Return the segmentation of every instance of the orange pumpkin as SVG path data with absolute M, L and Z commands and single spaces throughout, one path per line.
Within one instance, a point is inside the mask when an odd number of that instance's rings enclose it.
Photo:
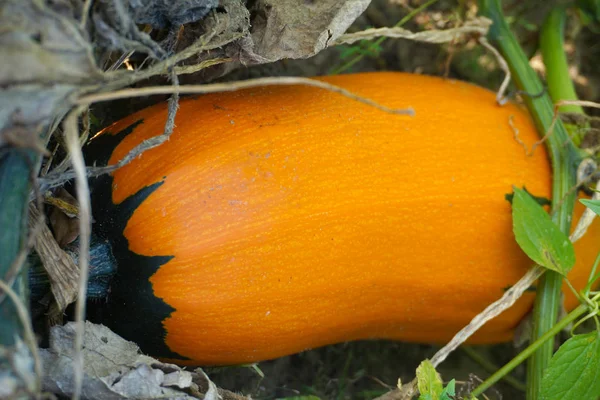
M 393 108 L 413 107 L 415 117 L 389 114 L 329 91 L 304 86 L 266 87 L 182 100 L 173 135 L 164 145 L 148 151 L 126 166 L 92 184 L 95 230 L 110 241 L 119 266 L 108 301 L 105 323 L 150 354 L 182 364 L 237 364 L 269 359 L 328 344 L 359 339 L 384 338 L 416 342 L 445 342 L 519 279 L 533 263 L 521 251 L 513 238 L 510 203 L 505 198 L 515 184 L 537 196 L 550 197 L 551 169 L 542 146 L 530 157 L 514 135 L 529 148 L 539 139 L 527 112 L 515 105 L 497 106 L 493 93 L 464 82 L 400 73 L 374 73 L 330 77 L 322 79 Z M 115 164 L 140 142 L 162 133 L 167 112 L 165 103 L 141 111 L 107 128 L 92 143 L 88 162 Z M 472 344 L 509 341 L 516 326 L 531 307 L 534 294 L 528 293 L 510 309 L 484 326 L 471 340 Z M 576 287 L 583 287 L 597 250 L 600 224 L 595 223 L 586 237 L 576 244 L 577 265 L 569 277 Z M 567 306 L 573 308 L 577 300 L 566 290 Z

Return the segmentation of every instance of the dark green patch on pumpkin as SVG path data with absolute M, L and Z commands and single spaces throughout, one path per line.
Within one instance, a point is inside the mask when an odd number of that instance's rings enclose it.
M 164 179 L 146 187 L 133 194 L 119 204 L 113 204 L 112 197 L 113 176 L 107 174 L 90 180 L 90 187 L 94 222 L 93 227 L 94 233 L 111 243 L 113 255 L 117 261 L 117 271 L 111 283 L 109 292 L 106 297 L 106 303 L 96 317 L 101 322 L 126 339 L 135 342 L 143 352 L 158 357 L 186 360 L 187 358 L 172 351 L 165 343 L 166 332 L 163 323 L 175 309 L 154 295 L 150 278 L 165 264 L 172 259 L 172 255 L 145 256 L 130 251 L 128 242 L 123 233 L 127 223 L 139 206 L 156 190 L 164 183 Z M 110 158 L 113 151 L 120 142 L 138 126 L 144 122 L 140 119 L 115 135 L 106 133 L 94 138 L 84 150 L 88 165 L 105 166 Z

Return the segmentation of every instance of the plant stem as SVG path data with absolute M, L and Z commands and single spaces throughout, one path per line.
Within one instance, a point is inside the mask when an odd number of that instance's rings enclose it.
M 550 98 L 545 92 L 540 96 L 532 96 L 544 90 L 542 83 L 529 64 L 528 60 L 515 37 L 510 30 L 503 16 L 499 0 L 479 0 L 479 7 L 482 14 L 492 19 L 493 23 L 488 36 L 490 41 L 496 45 L 508 63 L 516 86 L 525 93 L 524 100 L 541 135 L 545 135 L 550 129 L 554 115 L 554 107 Z M 559 119 L 546 142 L 551 159 L 553 172 L 552 198 L 553 202 L 553 220 L 565 234 L 569 234 L 575 197 L 575 192 L 569 192 L 575 184 L 575 166 L 578 159 L 576 149 L 569 140 L 565 127 Z M 556 322 L 560 301 L 562 277 L 557 272 L 547 271 L 540 280 L 534 307 L 532 341 L 536 341 L 552 328 Z M 528 365 L 527 400 L 534 400 L 538 398 L 542 377 L 553 353 L 553 342 L 542 343 L 530 359 Z
M 551 98 L 556 103 L 562 100 L 576 101 L 578 99 L 573 82 L 570 78 L 569 67 L 564 46 L 564 29 L 566 17 L 566 12 L 565 7 L 557 6 L 548 15 L 544 21 L 540 35 L 540 48 L 546 69 L 546 80 Z M 579 133 L 580 128 L 576 123 L 565 124 L 570 136 L 578 146 L 581 140 Z M 582 107 L 578 105 L 563 105 L 559 107 L 559 111 L 565 113 L 572 113 L 585 115 Z
M 573 83 L 570 78 L 569 69 L 566 54 L 564 50 L 564 29 L 566 17 L 566 12 L 564 7 L 559 6 L 550 11 L 542 26 L 540 36 L 540 48 L 546 69 L 546 80 L 551 98 L 556 102 L 563 100 L 578 100 Z M 576 105 L 563 105 L 558 109 L 562 112 L 576 113 L 583 114 L 583 107 Z
M 0 153 L 0 279 L 6 280 L 8 284 L 12 284 L 12 288 L 24 301 L 26 293 L 26 275 L 23 270 L 15 270 L 17 257 L 26 245 L 28 201 L 31 188 L 30 171 L 35 164 L 35 157 L 28 151 L 12 148 Z M 22 326 L 13 303 L 4 293 L 0 291 L 0 345 L 7 346 L 13 346 L 16 337 L 22 336 Z
M 508 363 L 497 371 L 474 390 L 471 394 L 476 397 L 480 395 L 501 379 L 506 377 L 512 370 L 531 356 L 533 352 L 537 350 L 540 346 L 550 340 L 563 329 L 582 315 L 588 310 L 587 305 L 581 304 L 564 318 L 552 327 L 552 329 L 548 331 L 514 358 Z
M 499 368 L 471 347 L 465 346 L 461 347 L 464 352 L 476 362 L 482 366 L 486 371 L 494 374 L 491 376 L 495 376 L 498 374 Z M 526 390 L 526 386 L 516 378 L 509 374 L 510 370 L 505 373 L 501 375 L 498 375 L 495 381 L 488 384 L 488 386 L 484 390 L 488 388 L 499 380 L 501 379 L 516 389 L 525 392 Z M 491 377 L 482 383 L 482 385 L 486 384 Z M 479 387 L 475 389 L 479 391 Z

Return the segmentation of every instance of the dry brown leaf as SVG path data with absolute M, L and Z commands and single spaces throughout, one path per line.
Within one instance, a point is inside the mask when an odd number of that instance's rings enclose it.
M 254 43 L 253 52 L 270 61 L 288 58 L 306 58 L 316 54 L 335 42 L 364 11 L 369 4 L 371 0 L 325 0 L 314 2 L 305 2 L 294 0 L 261 0 L 256 2 L 251 11 L 255 17 L 252 21 L 252 39 Z
M 51 285 L 51 290 L 57 303 L 59 311 L 62 312 L 71 303 L 76 299 L 79 273 L 79 269 L 70 256 L 60 248 L 50 230 L 46 224 L 42 223 L 37 226 L 38 232 L 34 245 L 34 247 L 49 277 Z M 30 212 L 29 225 L 31 230 L 33 228 L 35 221 L 39 221 L 40 213 L 34 206 L 30 206 Z
M 83 347 L 84 367 L 84 378 L 82 392 L 82 399 L 155 399 L 160 398 L 197 399 L 189 393 L 201 393 L 204 399 L 223 399 L 240 400 L 248 398 L 217 388 L 201 370 L 191 372 L 170 364 L 165 364 L 139 353 L 139 348 L 134 343 L 124 340 L 104 326 L 86 322 Z M 41 349 L 41 356 L 46 374 L 43 381 L 43 389 L 66 396 L 71 396 L 73 391 L 73 371 L 72 352 L 75 335 L 75 323 L 69 323 L 63 326 L 52 327 L 50 335 L 50 349 Z

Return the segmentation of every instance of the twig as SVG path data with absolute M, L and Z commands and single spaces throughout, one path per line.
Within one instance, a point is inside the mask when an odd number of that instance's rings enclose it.
M 577 224 L 570 238 L 573 243 L 582 237 L 586 232 L 588 228 L 596 217 L 596 215 L 590 208 L 586 207 Z M 596 190 L 593 195 L 592 200 L 600 200 L 600 182 L 598 182 L 596 186 Z
M 0 279 L 0 289 L 10 298 L 14 305 L 15 309 L 23 327 L 24 338 L 33 358 L 36 383 L 36 390 L 41 391 L 41 382 L 42 372 L 41 361 L 39 356 L 38 349 L 30 319 L 27 307 L 22 303 L 19 297 L 10 286 L 4 280 Z
M 532 268 L 498 300 L 490 305 L 482 312 L 473 318 L 469 324 L 462 329 L 442 348 L 430 359 L 435 368 L 441 363 L 455 350 L 488 321 L 492 319 L 513 305 L 532 284 L 543 275 L 546 270 L 538 265 Z M 416 393 L 417 387 L 417 378 L 407 384 L 403 385 L 401 389 L 397 389 L 377 398 L 376 400 L 409 399 Z
M 511 79 L 511 73 L 508 64 L 504 58 L 496 48 L 489 43 L 485 36 L 481 36 L 478 41 L 484 47 L 488 50 L 493 53 L 500 67 L 505 74 L 505 77 L 497 93 L 496 98 L 497 104 L 503 105 L 509 100 L 504 95 L 509 84 Z
M 563 100 L 556 103 L 556 106 L 569 105 L 578 105 L 584 107 L 596 108 L 600 108 L 600 103 L 598 103 L 590 101 L 580 101 L 572 100 L 566 101 L 568 100 Z
M 514 139 L 518 144 L 522 146 L 524 150 L 526 155 L 529 155 L 529 151 L 527 148 L 527 146 L 524 141 L 520 139 L 519 134 L 520 136 L 520 132 L 519 130 L 514 124 L 514 117 L 515 116 L 511 115 L 508 120 L 509 125 L 513 131 L 513 135 Z
M 81 15 L 80 28 L 83 30 L 85 30 L 89 16 L 90 9 L 92 4 L 92 0 L 85 0 L 84 4 L 83 4 L 81 12 L 83 14 Z
M 530 154 L 531 155 L 533 155 L 537 147 L 545 142 L 551 136 L 553 132 L 559 117 L 558 109 L 558 105 L 555 105 L 554 109 L 554 113 L 549 127 L 542 138 L 534 143 L 531 149 Z
M 154 76 L 163 74 L 179 63 L 201 52 L 208 51 L 221 48 L 227 44 L 244 36 L 243 32 L 228 38 L 226 38 L 210 44 L 210 40 L 214 37 L 214 33 L 208 33 L 202 36 L 191 45 L 180 52 L 162 61 L 156 63 L 144 70 L 133 73 L 129 71 L 121 71 L 107 72 L 106 74 L 110 81 L 101 88 L 97 87 L 90 89 L 95 90 L 101 89 L 104 90 L 111 90 L 124 87 L 149 78 Z M 206 60 L 196 65 L 200 65 L 206 63 L 204 68 L 221 63 L 210 60 Z M 184 66 L 181 68 L 192 67 L 194 66 Z M 214 59 L 217 60 L 225 60 L 223 59 Z
M 406 29 L 399 27 L 395 27 L 373 28 L 354 33 L 343 34 L 329 45 L 351 44 L 361 40 L 368 40 L 380 37 L 399 38 L 438 44 L 451 42 L 458 36 L 467 36 L 475 34 L 485 36 L 491 24 L 491 20 L 484 17 L 479 17 L 467 22 L 462 26 L 445 30 L 430 30 L 415 33 Z
M 450 342 L 437 352 L 431 359 L 432 364 L 436 367 L 444 361 L 450 353 L 454 351 L 488 321 L 494 318 L 501 313 L 512 306 L 533 283 L 543 275 L 546 270 L 542 267 L 534 266 L 527 273 L 498 300 L 490 305 L 482 312 L 472 319 L 471 322 L 455 335 Z M 395 390 L 380 397 L 376 400 L 401 399 L 408 399 L 415 393 L 417 381 L 416 379 L 410 383 L 402 386 L 401 390 Z M 581 236 L 577 236 L 575 231 L 570 238 L 572 242 L 576 242 Z M 600 198 L 600 193 L 595 194 Z
M 412 10 L 397 23 L 394 27 L 401 27 L 409 21 L 414 18 L 414 16 L 423 11 L 430 6 L 439 0 L 429 0 L 417 8 Z M 341 73 L 345 71 L 350 68 L 358 62 L 361 61 L 364 56 L 364 53 L 360 53 L 352 59 L 333 69 L 329 73 L 329 75 L 336 75 Z M 368 45 L 368 49 L 375 49 L 379 47 L 386 39 L 385 35 L 378 38 Z
M 230 58 L 215 58 L 213 59 L 209 59 L 196 64 L 183 66 L 178 66 L 174 67 L 174 70 L 177 75 L 191 74 L 215 65 L 223 64 L 224 63 L 234 61 Z
M 79 244 L 79 269 L 80 273 L 79 280 L 79 289 L 75 312 L 76 330 L 74 354 L 74 390 L 72 398 L 78 400 L 81 394 L 83 379 L 83 359 L 82 348 L 85 329 L 84 321 L 89 263 L 89 250 L 91 227 L 91 208 L 88 183 L 86 175 L 84 159 L 81 151 L 78 132 L 78 117 L 87 107 L 79 107 L 72 110 L 65 119 L 63 126 L 67 148 L 71 156 L 72 162 L 76 175 L 76 190 L 79 207 L 79 227 L 80 231 Z
M 533 283 L 542 276 L 546 270 L 539 266 L 535 266 L 528 271 L 518 282 L 505 292 L 503 296 L 498 300 L 490 305 L 482 312 L 472 319 L 471 322 L 457 333 L 448 344 L 447 344 L 434 355 L 431 360 L 432 364 L 436 367 L 447 358 L 447 356 L 463 343 L 488 321 L 494 318 L 501 313 L 512 306 Z
M 236 82 L 201 85 L 167 86 L 160 86 L 135 89 L 126 89 L 108 93 L 92 94 L 74 100 L 75 104 L 82 105 L 88 105 L 95 102 L 108 101 L 120 98 L 126 98 L 156 94 L 191 93 L 209 93 L 229 91 L 233 91 L 261 86 L 292 85 L 306 85 L 332 91 L 385 112 L 393 114 L 415 116 L 413 108 L 401 109 L 389 108 L 374 101 L 355 94 L 345 89 L 315 79 L 296 77 L 279 77 L 277 78 L 260 78 Z M 87 177 L 93 177 L 113 172 L 127 164 L 145 151 L 161 144 L 169 138 L 163 134 L 146 140 L 133 149 L 115 165 L 87 169 Z M 71 170 L 58 173 L 51 172 L 43 178 L 39 179 L 43 192 L 61 186 L 75 177 L 75 173 Z
M 224 92 L 234 91 L 261 86 L 272 86 L 305 85 L 333 91 L 354 100 L 376 108 L 382 111 L 394 114 L 414 116 L 415 112 L 412 108 L 402 109 L 389 108 L 374 101 L 355 94 L 348 90 L 325 82 L 314 79 L 298 77 L 278 77 L 274 78 L 259 78 L 236 82 L 199 85 L 190 85 L 178 86 L 176 90 L 173 86 L 158 86 L 135 89 L 124 89 L 111 92 L 86 95 L 80 97 L 73 100 L 73 104 L 82 105 L 86 105 L 94 103 L 126 98 L 164 94 L 172 94 L 175 90 L 182 94 L 190 94 Z

